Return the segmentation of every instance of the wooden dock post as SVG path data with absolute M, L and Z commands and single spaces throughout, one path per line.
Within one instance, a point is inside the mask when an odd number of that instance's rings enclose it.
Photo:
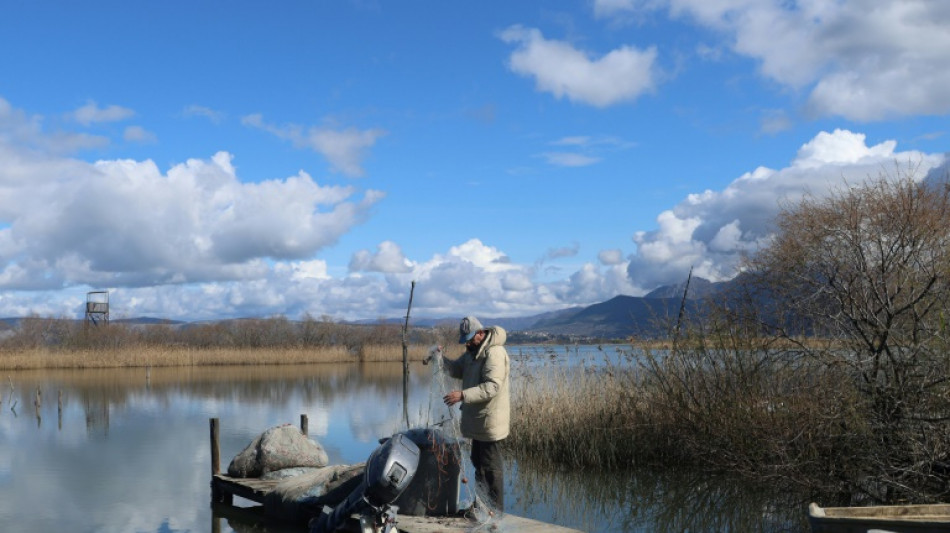
M 232 494 L 222 492 L 214 481 L 214 477 L 220 473 L 220 456 L 219 433 L 219 418 L 210 418 L 211 461 L 212 479 L 211 487 L 212 495 L 212 501 L 232 504 Z
M 308 436 L 308 415 L 304 414 L 300 414 L 300 425 L 301 431 L 304 436 Z

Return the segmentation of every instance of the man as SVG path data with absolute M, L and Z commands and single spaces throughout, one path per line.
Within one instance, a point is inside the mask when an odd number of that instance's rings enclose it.
M 472 440 L 471 459 L 474 467 L 477 486 L 486 492 L 492 506 L 499 512 L 504 512 L 504 474 L 503 441 L 509 434 L 510 407 L 509 392 L 509 358 L 505 348 L 506 332 L 500 327 L 483 328 L 480 322 L 472 315 L 461 320 L 459 343 L 466 345 L 466 351 L 456 360 L 444 359 L 445 369 L 451 376 L 462 380 L 462 389 L 449 392 L 443 398 L 446 405 L 451 406 L 461 403 L 461 435 Z

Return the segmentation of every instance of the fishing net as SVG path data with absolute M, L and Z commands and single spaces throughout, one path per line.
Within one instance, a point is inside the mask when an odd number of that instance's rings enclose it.
M 428 410 L 425 423 L 427 427 L 439 427 L 446 436 L 446 440 L 458 443 L 454 453 L 447 453 L 440 457 L 445 461 L 442 468 L 450 468 L 453 460 L 462 470 L 462 489 L 459 495 L 459 513 L 475 521 L 475 525 L 471 531 L 498 531 L 497 523 L 502 515 L 493 506 L 487 492 L 487 488 L 471 481 L 475 477 L 468 475 L 471 465 L 464 459 L 471 456 L 471 442 L 461 436 L 461 416 L 457 408 L 445 406 L 442 398 L 449 392 L 456 389 L 454 379 L 445 372 L 444 353 L 441 346 L 433 346 L 429 351 L 429 358 L 432 376 L 430 383 Z

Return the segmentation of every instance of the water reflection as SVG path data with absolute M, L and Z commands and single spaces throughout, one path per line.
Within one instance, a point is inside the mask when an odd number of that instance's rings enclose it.
M 264 429 L 282 423 L 297 423 L 301 414 L 308 414 L 310 434 L 322 442 L 333 464 L 362 462 L 377 445 L 377 439 L 403 428 L 402 363 L 375 364 L 27 371 L 11 372 L 0 393 L 0 531 L 51 532 L 67 529 L 82 532 L 293 531 L 235 510 L 212 510 L 210 503 L 210 459 L 208 418 L 220 418 L 222 467 Z M 778 496 L 747 488 L 743 483 L 718 482 L 703 476 L 674 476 L 643 472 L 621 475 L 558 471 L 512 462 L 508 483 L 513 502 L 510 512 L 593 532 L 639 531 L 800 531 L 795 506 Z M 413 364 L 411 370 L 408 412 L 414 425 L 446 416 L 445 408 L 430 395 L 431 367 Z M 37 389 L 44 401 L 34 405 Z
M 529 508 L 553 521 L 588 531 L 612 531 L 668 533 L 695 532 L 796 532 L 808 529 L 803 510 L 808 499 L 792 491 L 780 490 L 773 486 L 756 486 L 742 480 L 694 472 L 674 472 L 643 469 L 622 473 L 610 472 L 556 470 L 522 461 L 513 489 L 520 497 L 519 505 Z

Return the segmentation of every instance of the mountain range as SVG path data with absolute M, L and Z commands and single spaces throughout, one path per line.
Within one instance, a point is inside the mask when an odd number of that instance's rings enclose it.
M 499 325 L 509 331 L 509 343 L 576 340 L 618 340 L 633 337 L 654 337 L 667 332 L 670 324 L 674 323 L 681 306 L 685 305 L 692 310 L 698 309 L 701 300 L 725 289 L 731 282 L 714 282 L 694 277 L 689 282 L 689 290 L 684 303 L 684 292 L 687 282 L 660 287 L 642 297 L 619 295 L 606 301 L 586 306 L 578 306 L 525 317 L 478 317 L 485 326 Z M 146 317 L 113 320 L 117 323 L 140 325 L 161 324 L 175 326 L 186 325 L 186 322 Z M 429 327 L 445 325 L 455 326 L 459 318 L 410 318 L 411 325 L 418 327 Z M 0 329 L 15 327 L 20 318 L 0 318 Z M 378 324 L 380 320 L 362 320 L 351 323 L 358 324 Z M 386 323 L 403 324 L 403 319 L 386 319 Z

